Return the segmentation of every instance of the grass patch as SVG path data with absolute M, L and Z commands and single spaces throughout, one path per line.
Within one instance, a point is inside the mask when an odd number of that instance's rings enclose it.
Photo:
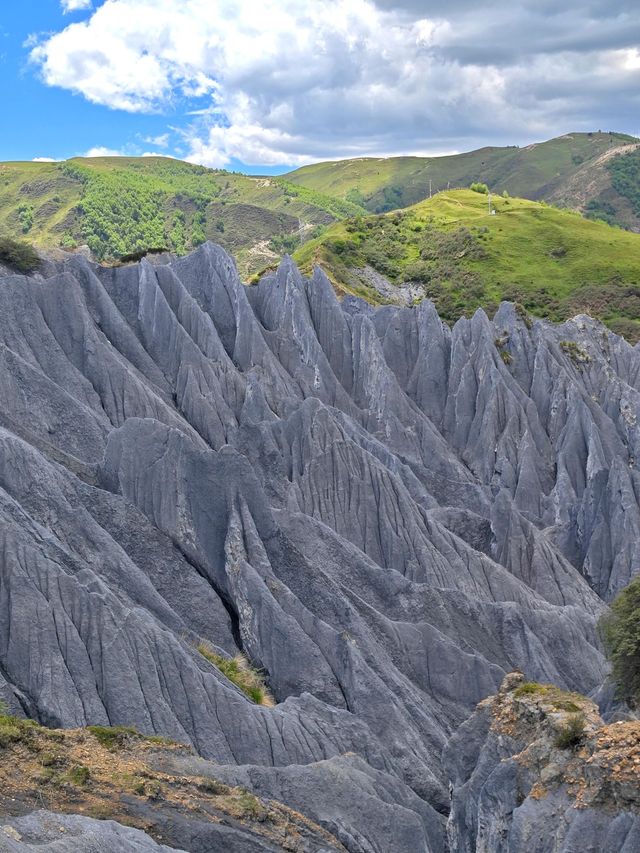
M 539 692 L 544 689 L 544 686 L 540 684 L 532 682 L 525 682 L 518 686 L 514 692 L 514 696 L 517 698 L 535 694 Z
M 338 290 L 354 294 L 361 279 L 353 272 L 368 265 L 386 277 L 392 284 L 417 283 L 425 297 L 432 299 L 442 318 L 450 323 L 483 307 L 489 315 L 503 299 L 519 304 L 518 315 L 530 329 L 533 315 L 560 322 L 579 313 L 587 313 L 623 333 L 632 344 L 640 338 L 640 236 L 588 220 L 576 213 L 520 198 L 492 197 L 496 215 L 489 215 L 485 196 L 468 190 L 444 192 L 407 209 L 383 215 L 354 217 L 328 227 L 321 236 L 302 245 L 293 255 L 305 274 L 319 263 Z M 382 297 L 372 288 L 366 295 L 370 302 L 382 303 Z M 581 366 L 586 362 L 578 352 Z
M 267 811 L 255 795 L 244 789 L 239 796 L 238 804 L 244 816 L 253 820 L 260 820 L 265 818 Z
M 532 682 L 524 682 L 516 688 L 513 692 L 514 697 L 521 699 L 529 696 L 538 698 L 551 706 L 556 711 L 563 711 L 571 713 L 579 713 L 582 709 L 581 701 L 582 697 L 578 694 L 572 693 L 562 690 L 554 685 L 548 685 Z
M 21 273 L 28 273 L 37 270 L 41 262 L 39 255 L 31 244 L 7 237 L 0 237 L 0 262 Z
M 0 748 L 6 748 L 16 743 L 28 740 L 33 731 L 39 727 L 35 721 L 28 719 L 21 718 L 8 714 L 6 706 L 3 702 L 0 702 Z
M 266 686 L 263 675 L 258 671 L 252 668 L 247 660 L 243 655 L 239 654 L 230 659 L 218 654 L 205 642 L 201 641 L 196 647 L 200 654 L 218 669 L 233 683 L 240 688 L 242 692 L 256 704 L 272 707 L 275 703 Z
M 84 765 L 80 765 L 70 769 L 63 778 L 63 781 L 66 781 L 78 787 L 83 787 L 88 784 L 91 774 L 89 768 Z
M 215 779 L 207 777 L 203 777 L 198 783 L 198 788 L 204 792 L 217 796 L 228 794 L 231 789 L 229 786 L 222 783 Z
M 103 746 L 111 751 L 122 749 L 130 739 L 140 739 L 142 736 L 135 728 L 123 726 L 108 727 L 100 726 L 90 726 L 86 728 Z

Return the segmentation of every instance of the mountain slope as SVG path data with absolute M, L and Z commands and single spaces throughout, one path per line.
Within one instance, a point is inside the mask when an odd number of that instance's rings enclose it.
M 0 280 L 0 692 L 11 713 L 59 728 L 124 725 L 189 744 L 200 757 L 216 763 L 220 781 L 285 804 L 319 824 L 350 852 L 439 853 L 444 850 L 450 784 L 441 759 L 443 746 L 480 700 L 496 691 L 506 673 L 517 667 L 530 678 L 589 694 L 600 690 L 607 672 L 595 625 L 608 600 L 630 580 L 640 561 L 640 351 L 584 316 L 559 327 L 526 318 L 504 303 L 492 323 L 482 311 L 448 329 L 428 301 L 415 308 L 372 307 L 357 299 L 339 300 L 321 271 L 305 281 L 289 259 L 253 288 L 241 285 L 231 258 L 208 242 L 185 258 L 106 269 L 73 256 L 39 277 L 10 276 Z M 242 652 L 266 678 L 276 706 L 256 704 L 201 650 L 203 642 L 223 658 Z M 175 768 L 179 775 L 197 775 L 198 758 Z
M 592 222 L 575 213 L 516 198 L 492 197 L 490 206 L 496 213 L 490 216 L 488 196 L 468 190 L 446 191 L 411 208 L 389 214 L 351 219 L 331 226 L 321 236 L 298 249 L 293 256 L 306 273 L 316 264 L 321 265 L 339 290 L 359 294 L 373 302 L 418 300 L 427 296 L 433 299 L 440 313 L 451 322 L 481 307 L 493 312 L 502 298 L 511 299 L 538 316 L 562 320 L 584 311 L 600 318 L 635 342 L 640 336 L 640 236 L 597 222 Z
M 371 212 L 382 212 L 414 204 L 444 189 L 469 186 L 474 181 L 486 182 L 496 193 L 507 191 L 513 195 L 535 200 L 542 199 L 582 210 L 586 209 L 589 201 L 602 197 L 614 209 L 611 217 L 625 226 L 640 229 L 640 215 L 629 210 L 624 197 L 613 188 L 607 165 L 610 157 L 634 150 L 639 140 L 623 134 L 598 133 L 573 133 L 544 142 L 523 147 L 487 147 L 468 153 L 438 157 L 367 158 L 314 164 L 291 172 L 286 176 L 289 181 L 338 198 L 358 200 Z
M 70 160 L 62 163 L 0 163 L 0 234 L 23 237 L 44 248 L 60 247 L 69 249 L 87 243 L 97 260 L 110 259 L 142 249 L 165 247 L 180 254 L 212 237 L 234 253 L 244 275 L 251 274 L 279 256 L 279 240 L 298 240 L 298 235 L 312 233 L 315 228 L 360 211 L 355 206 L 291 184 L 280 178 L 258 178 L 210 169 L 163 157 L 135 158 L 112 157 Z

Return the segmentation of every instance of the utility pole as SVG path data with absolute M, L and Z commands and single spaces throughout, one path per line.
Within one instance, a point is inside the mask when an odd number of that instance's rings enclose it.
M 429 179 L 429 198 L 433 197 L 432 196 L 432 181 L 433 180 Z
M 492 212 L 491 193 L 492 192 L 488 191 L 488 202 L 489 214 L 493 213 Z

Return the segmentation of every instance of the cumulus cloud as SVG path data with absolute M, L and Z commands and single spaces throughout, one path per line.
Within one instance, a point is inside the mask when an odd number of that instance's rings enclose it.
M 80 156 L 88 158 L 103 157 L 110 157 L 127 156 L 121 151 L 102 146 L 96 146 L 91 148 Z
M 295 164 L 321 158 L 457 150 L 488 143 L 521 142 L 561 132 L 599 127 L 622 129 L 640 105 L 639 15 L 629 0 L 565 0 L 561 7 L 549 0 L 489 0 L 481 5 L 465 0 L 315 0 L 310 4 L 292 0 L 219 0 L 106 0 L 89 18 L 44 37 L 30 52 L 45 82 L 80 94 L 92 102 L 125 111 L 187 113 L 187 124 L 180 127 L 188 159 L 216 167 L 235 159 L 251 164 Z
M 92 7 L 92 0 L 61 0 L 62 9 L 64 14 L 75 11 L 88 9 Z
M 37 162 L 48 163 L 59 162 L 56 158 L 44 157 L 36 157 L 32 159 L 32 162 Z

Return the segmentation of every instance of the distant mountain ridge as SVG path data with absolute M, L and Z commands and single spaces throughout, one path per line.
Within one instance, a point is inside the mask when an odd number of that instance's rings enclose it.
M 610 170 L 612 159 L 637 152 L 640 140 L 627 134 L 598 132 L 591 133 L 571 133 L 543 142 L 520 147 L 486 147 L 471 152 L 445 156 L 419 157 L 367 158 L 319 163 L 297 169 L 286 176 L 289 182 L 336 197 L 359 202 L 371 212 L 378 213 L 412 205 L 443 189 L 466 187 L 473 181 L 485 181 L 492 190 L 534 200 L 542 200 L 577 209 L 587 214 L 640 232 L 640 212 L 623 192 L 615 187 Z
M 181 255 L 210 238 L 234 254 L 241 276 L 250 277 L 319 233 L 327 225 L 366 212 L 381 212 L 411 206 L 446 188 L 467 187 L 473 181 L 484 181 L 494 191 L 575 208 L 589 216 L 640 232 L 640 140 L 622 133 L 570 134 L 527 147 L 485 148 L 472 152 L 442 157 L 367 158 L 314 164 L 277 177 L 251 176 L 203 167 L 165 157 L 130 157 L 76 158 L 61 163 L 23 162 L 0 163 L 0 236 L 21 237 L 43 248 L 71 249 L 87 244 L 97 260 L 110 260 L 141 249 L 161 246 Z

